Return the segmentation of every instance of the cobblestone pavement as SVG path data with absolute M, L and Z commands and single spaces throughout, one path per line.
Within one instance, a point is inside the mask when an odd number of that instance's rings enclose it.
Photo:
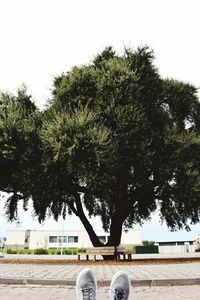
M 27 299 L 32 300 L 43 300 L 45 296 L 47 300 L 76 300 L 75 287 L 70 286 L 66 287 L 62 287 L 38 286 L 28 286 L 0 285 L 0 300 L 23 300 Z M 131 288 L 131 292 L 129 300 L 159 300 L 190 300 L 200 300 L 200 286 L 183 286 L 181 287 L 175 286 L 173 287 L 141 287 Z M 97 300 L 104 299 L 109 299 L 109 288 L 102 287 L 97 289 Z
M 74 264 L 62 265 L 34 265 L 28 264 L 24 265 L 16 264 L 0 264 L 0 279 L 21 279 L 64 280 L 76 280 L 78 274 L 83 268 L 88 267 L 92 268 L 96 276 L 99 281 L 111 280 L 113 276 L 117 271 L 121 270 L 127 272 L 132 280 L 141 280 L 176 279 L 193 279 L 200 278 L 200 263 L 189 263 L 187 264 L 174 264 L 152 265 L 87 265 L 78 265 Z

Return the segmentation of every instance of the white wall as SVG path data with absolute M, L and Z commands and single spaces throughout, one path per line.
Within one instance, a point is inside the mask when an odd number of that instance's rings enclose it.
M 187 253 L 186 248 L 186 246 L 184 245 L 173 245 L 171 246 L 159 246 L 159 253 L 162 254 L 178 254 Z M 189 253 L 194 252 L 195 252 L 195 247 L 193 245 L 189 245 Z
M 30 249 L 41 248 L 61 248 L 61 244 L 64 248 L 74 248 L 87 247 L 92 246 L 88 236 L 85 231 L 36 231 L 31 231 L 30 234 L 30 242 L 29 247 Z M 49 242 L 49 237 L 52 236 L 78 236 L 78 243 L 72 243 L 66 242 L 68 243 L 63 242 L 63 244 L 58 242 L 57 243 L 53 243 Z
M 141 237 L 140 232 L 139 230 L 131 230 L 127 232 L 123 232 L 122 235 L 121 240 L 121 244 L 132 245 L 142 245 Z
M 61 248 L 61 246 L 64 248 L 75 248 L 88 247 L 92 247 L 92 244 L 86 231 L 82 230 L 72 231 L 42 231 L 31 230 L 30 232 L 29 249 L 44 248 L 48 249 L 49 248 Z M 123 232 L 121 242 L 121 244 L 132 245 L 137 245 L 141 243 L 140 231 L 135 231 L 131 230 L 127 232 L 128 233 Z M 8 231 L 8 237 L 7 244 L 14 244 L 18 243 L 19 244 L 24 245 L 25 237 L 25 231 Z M 49 236 L 78 236 L 78 242 L 63 242 L 63 244 L 58 242 L 54 243 L 49 242 Z M 95 231 L 98 236 L 108 236 L 109 234 L 104 232 L 103 230 L 99 230 Z
M 30 231 L 30 236 L 29 249 L 33 249 L 44 248 L 44 249 L 48 248 L 48 237 L 45 231 Z
M 18 231 L 12 230 L 14 231 L 8 231 L 7 234 L 7 240 L 5 245 L 7 246 L 12 245 L 17 249 L 17 248 L 21 248 L 22 244 L 23 246 L 25 242 L 25 231 Z

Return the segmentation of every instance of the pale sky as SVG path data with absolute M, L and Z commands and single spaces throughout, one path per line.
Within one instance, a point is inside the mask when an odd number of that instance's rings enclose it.
M 47 100 L 51 95 L 52 82 L 54 77 L 68 70 L 73 66 L 89 63 L 97 53 L 110 45 L 119 53 L 123 52 L 124 46 L 136 49 L 137 46 L 148 45 L 153 49 L 156 57 L 155 63 L 163 77 L 171 77 L 200 86 L 200 37 L 199 33 L 200 23 L 199 13 L 200 9 L 200 0 L 194 0 L 0 0 L 0 90 L 14 93 L 19 86 L 25 83 L 33 96 L 37 105 L 42 108 Z M 194 226 L 190 233 L 183 232 L 171 233 L 164 225 L 160 227 L 156 214 L 150 223 L 146 223 L 141 230 L 142 238 L 160 241 L 167 240 L 194 239 L 200 231 L 199 225 Z M 21 225 L 18 229 L 40 229 L 39 224 L 31 218 L 31 211 L 25 213 L 20 210 Z M 0 218 L 0 236 L 6 235 L 6 230 L 16 228 L 15 224 L 8 224 L 2 214 Z M 65 229 L 78 229 L 82 227 L 75 217 L 68 220 L 64 223 Z M 47 229 L 62 229 L 62 219 L 57 223 L 50 220 L 45 222 L 42 228 Z M 99 228 L 100 222 L 93 220 L 94 227 Z M 3 212 L 3 202 L 0 207 Z

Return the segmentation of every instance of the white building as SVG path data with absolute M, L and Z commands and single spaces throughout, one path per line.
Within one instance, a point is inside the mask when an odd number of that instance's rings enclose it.
M 71 248 L 92 247 L 92 244 L 86 231 L 82 230 L 70 231 L 54 231 L 32 230 L 11 230 L 7 232 L 7 239 L 5 247 L 9 249 L 33 249 L 42 248 L 46 249 L 57 248 Z M 130 230 L 130 231 L 122 233 L 121 241 L 121 245 L 127 246 L 140 245 L 142 244 L 141 238 L 139 230 Z M 96 233 L 100 239 L 105 243 L 107 242 L 109 234 L 104 232 L 103 230 L 97 230 Z
M 195 245 L 194 241 L 167 241 L 165 242 L 159 242 L 155 243 L 159 248 L 159 253 L 162 254 L 178 254 L 191 253 L 195 252 Z

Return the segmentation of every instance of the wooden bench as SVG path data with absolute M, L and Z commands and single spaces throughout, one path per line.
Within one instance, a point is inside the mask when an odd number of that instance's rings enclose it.
M 78 257 L 78 261 L 79 260 L 82 258 L 80 257 L 84 255 L 86 256 L 86 260 L 89 260 L 89 256 L 93 256 L 93 260 L 96 261 L 96 256 L 114 256 L 114 259 L 118 261 L 119 259 L 120 261 L 120 255 L 123 255 L 123 259 L 125 259 L 125 250 L 123 247 L 109 246 L 98 247 L 86 248 L 86 252 L 84 253 L 77 253 Z

